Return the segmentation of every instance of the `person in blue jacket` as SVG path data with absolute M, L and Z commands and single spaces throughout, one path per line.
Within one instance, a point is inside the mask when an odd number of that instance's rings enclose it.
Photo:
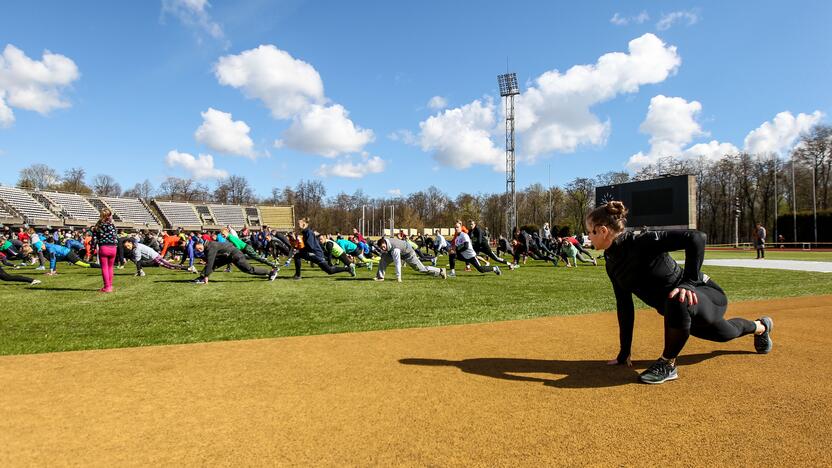
M 81 258 L 74 251 L 67 247 L 51 242 L 46 242 L 43 247 L 50 264 L 50 270 L 46 274 L 51 276 L 57 274 L 56 266 L 58 261 L 64 261 L 85 268 L 101 268 L 97 263 L 89 263 L 83 262 Z M 32 246 L 26 245 L 23 250 L 24 255 L 30 255 L 32 251 Z

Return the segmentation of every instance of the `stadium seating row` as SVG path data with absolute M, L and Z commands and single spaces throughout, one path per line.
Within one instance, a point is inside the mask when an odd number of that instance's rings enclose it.
M 30 190 L 0 185 L 0 223 L 60 226 L 85 226 L 97 221 L 100 209 L 111 208 L 117 226 L 126 227 L 160 229 L 158 228 L 175 229 L 180 227 L 187 229 L 216 228 L 229 225 L 237 229 L 247 226 L 257 228 L 264 224 L 280 229 L 291 229 L 294 225 L 294 212 L 292 206 L 250 206 L 188 203 L 154 200 L 147 202 L 139 198 L 88 196 L 72 193 Z

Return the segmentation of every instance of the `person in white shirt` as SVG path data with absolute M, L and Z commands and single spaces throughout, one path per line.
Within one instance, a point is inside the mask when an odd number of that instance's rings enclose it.
M 480 273 L 494 272 L 497 276 L 501 275 L 501 271 L 499 267 L 495 266 L 485 266 L 480 263 L 473 248 L 470 238 L 467 233 L 463 231 L 461 221 L 457 221 L 455 225 L 455 231 L 456 235 L 453 241 L 452 248 L 453 252 L 449 253 L 449 264 L 450 270 L 448 275 L 452 277 L 456 277 L 455 270 L 455 263 L 457 259 L 474 266 Z

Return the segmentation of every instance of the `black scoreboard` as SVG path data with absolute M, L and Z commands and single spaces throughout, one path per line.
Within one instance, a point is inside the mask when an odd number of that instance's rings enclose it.
M 622 201 L 629 211 L 627 218 L 628 227 L 637 230 L 646 227 L 653 229 L 696 229 L 697 208 L 696 197 L 696 181 L 693 175 L 663 177 L 649 180 L 597 187 L 595 194 L 596 207 L 614 200 Z

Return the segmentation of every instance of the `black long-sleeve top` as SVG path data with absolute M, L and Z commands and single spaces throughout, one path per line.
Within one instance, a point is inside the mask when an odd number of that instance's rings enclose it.
M 218 255 L 233 256 L 236 254 L 242 254 L 231 242 L 223 242 L 209 241 L 205 243 L 204 254 L 206 265 L 201 276 L 208 278 L 213 271 L 216 259 Z
M 483 230 L 477 225 L 469 232 L 469 236 L 471 240 L 473 246 L 477 248 L 487 243 Z
M 325 257 L 322 249 L 318 239 L 313 230 L 309 226 L 308 228 L 303 229 L 301 233 L 303 237 L 304 244 L 303 251 L 310 252 L 314 254 L 319 258 L 324 259 Z
M 630 231 L 620 234 L 605 251 L 606 271 L 612 283 L 616 301 L 620 335 L 620 350 L 617 361 L 623 363 L 631 353 L 634 321 L 634 313 L 633 294 L 663 315 L 666 302 L 670 291 L 677 287 L 691 289 L 702 282 L 701 266 L 703 261 L 706 236 L 702 231 L 652 231 L 636 235 Z M 683 270 L 667 252 L 685 250 L 685 265 Z

